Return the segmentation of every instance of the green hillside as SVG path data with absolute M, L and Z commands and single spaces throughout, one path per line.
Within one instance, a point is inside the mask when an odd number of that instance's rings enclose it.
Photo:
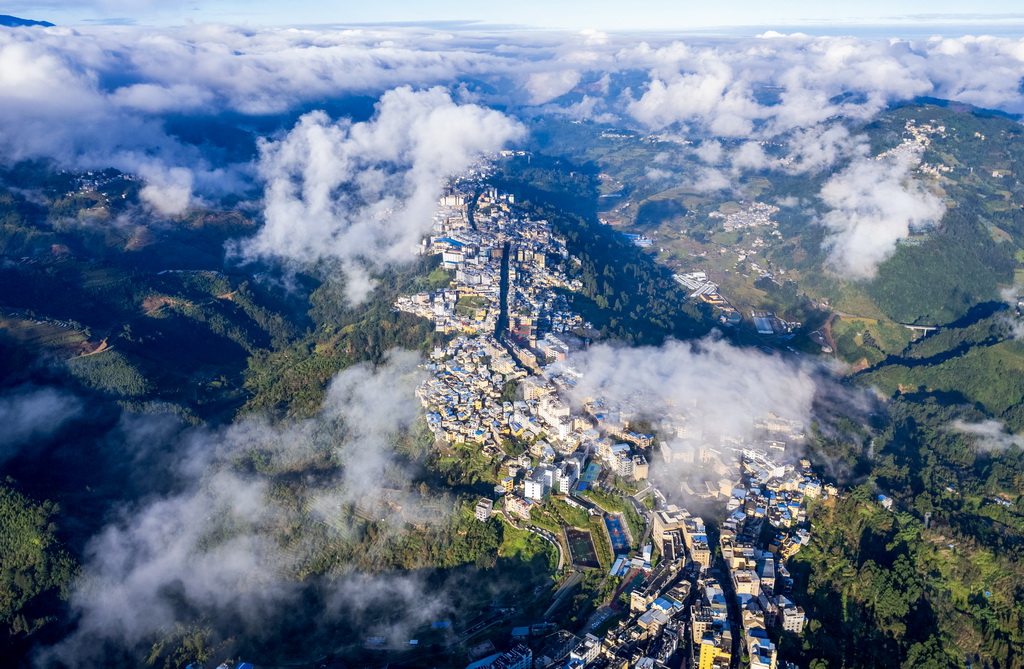
M 1019 179 L 1024 158 L 1024 133 L 1017 122 L 954 103 L 944 105 L 909 103 L 884 112 L 866 125 L 849 127 L 851 134 L 865 136 L 874 154 L 893 148 L 908 136 L 907 124 L 943 128 L 931 134 L 920 161 L 931 171 L 916 170 L 915 176 L 947 203 L 947 213 L 936 228 L 914 231 L 879 268 L 873 280 L 850 282 L 826 270 L 825 231 L 815 220 L 826 210 L 817 196 L 826 180 L 844 167 L 840 164 L 828 172 L 790 175 L 780 170 L 743 172 L 726 191 L 708 192 L 685 185 L 701 178 L 705 164 L 696 152 L 700 144 L 684 145 L 594 123 L 544 120 L 536 131 L 536 151 L 566 159 L 593 177 L 600 195 L 595 206 L 621 230 L 649 235 L 656 243 L 644 251 L 672 271 L 708 270 L 737 309 L 771 310 L 788 319 L 808 324 L 807 332 L 822 325 L 807 297 L 846 314 L 902 324 L 945 325 L 962 317 L 976 304 L 999 299 L 1000 289 L 1014 284 L 1014 272 L 1024 266 L 1024 188 Z M 783 204 L 776 217 L 778 235 L 756 228 L 727 232 L 722 226 L 721 213 L 736 210 L 741 201 Z M 768 156 L 779 155 L 789 138 L 784 135 L 762 144 Z M 791 281 L 797 300 L 779 301 L 777 288 Z M 737 147 L 737 141 L 722 141 L 725 152 Z M 878 357 L 865 349 L 863 357 L 878 363 Z
M 1008 323 L 1009 318 L 1005 313 L 993 316 L 967 327 L 951 329 L 911 345 L 903 356 L 891 359 L 859 375 L 857 381 L 878 389 L 887 395 L 908 394 L 922 392 L 940 394 L 958 403 L 978 405 L 991 415 L 1003 421 L 1015 432 L 1024 429 L 1024 342 L 1013 338 Z

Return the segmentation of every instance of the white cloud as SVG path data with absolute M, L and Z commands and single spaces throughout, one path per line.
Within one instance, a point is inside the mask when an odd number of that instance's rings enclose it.
M 709 193 L 726 190 L 732 187 L 735 183 L 728 172 L 722 170 L 709 167 L 704 167 L 695 171 L 694 177 L 689 184 L 690 187 L 701 193 Z
M 374 118 L 367 122 L 331 121 L 322 111 L 305 115 L 283 140 L 262 142 L 258 172 L 265 185 L 265 224 L 256 237 L 244 244 L 244 253 L 250 257 L 278 257 L 301 262 L 329 259 L 339 260 L 351 278 L 365 279 L 349 282 L 349 298 L 359 302 L 369 286 L 359 268 L 378 267 L 410 259 L 423 234 L 430 232 L 431 218 L 445 178 L 468 168 L 479 156 L 496 150 L 523 134 L 521 125 L 498 112 L 475 105 L 457 105 L 443 88 L 415 91 L 407 87 L 390 91 L 381 98 Z
M 866 137 L 860 136 L 852 136 L 847 128 L 840 124 L 818 124 L 793 131 L 787 139 L 788 157 L 785 169 L 792 173 L 817 172 L 827 168 L 848 157 L 862 155 L 867 151 Z
M 774 161 L 767 156 L 761 146 L 755 142 L 745 142 L 730 155 L 732 165 L 736 168 L 746 170 L 753 170 L 757 171 L 766 169 L 773 165 Z
M 184 167 L 175 167 L 165 170 L 159 168 L 147 170 L 142 173 L 146 180 L 146 184 L 139 193 L 140 198 L 160 214 L 166 216 L 177 216 L 183 214 L 188 208 L 192 201 L 193 173 Z
M 226 184 L 241 184 L 250 176 L 245 165 L 233 166 L 231 176 L 200 150 L 168 135 L 161 120 L 164 115 L 284 115 L 354 94 L 375 96 L 404 84 L 419 88 L 442 85 L 468 90 L 465 81 L 481 82 L 477 101 L 505 105 L 541 105 L 584 83 L 585 99 L 559 111 L 574 118 L 612 121 L 620 113 L 652 129 L 677 129 L 693 139 L 708 134 L 759 140 L 811 126 L 834 127 L 836 120 L 864 120 L 894 101 L 918 95 L 935 95 L 1013 111 L 1024 111 L 1019 83 L 1024 73 L 1024 40 L 987 37 L 938 38 L 911 42 L 798 35 L 765 35 L 760 38 L 698 41 L 654 40 L 639 44 L 632 37 L 597 33 L 504 33 L 499 40 L 493 34 L 419 29 L 255 30 L 208 24 L 163 29 L 125 28 L 9 30 L 0 34 L 0 148 L 7 160 L 52 156 L 68 166 L 133 168 L 144 162 L 158 162 L 164 171 L 182 167 L 193 172 L 193 189 L 201 196 L 220 196 Z M 791 170 L 815 170 L 842 149 L 842 138 L 822 136 L 821 146 L 795 145 Z M 608 94 L 616 75 L 644 73 L 632 92 Z
M 292 425 L 275 426 L 259 418 L 248 418 L 222 429 L 183 429 L 170 421 L 137 416 L 120 426 L 126 458 L 135 450 L 172 454 L 160 459 L 160 490 L 176 481 L 183 484 L 172 492 L 150 494 L 133 506 L 122 509 L 87 545 L 82 572 L 69 601 L 79 617 L 75 631 L 43 656 L 73 667 L 98 666 L 106 642 L 130 649 L 177 622 L 187 623 L 199 615 L 220 631 L 242 628 L 252 633 L 267 619 L 267 612 L 296 605 L 304 585 L 298 575 L 317 547 L 306 541 L 282 541 L 282 533 L 297 525 L 326 526 L 332 541 L 346 542 L 344 505 L 353 504 L 377 520 L 382 543 L 389 526 L 400 527 L 406 522 L 439 522 L 447 515 L 430 515 L 416 491 L 410 489 L 411 473 L 396 454 L 397 438 L 409 429 L 420 410 L 413 391 L 421 378 L 418 355 L 396 351 L 380 369 L 361 364 L 343 371 L 331 383 L 320 415 Z M 378 577 L 360 574 L 351 568 L 338 570 L 319 585 L 329 605 L 320 618 L 363 623 L 388 592 L 399 623 L 422 624 L 446 605 L 444 592 L 429 591 L 418 576 L 398 573 Z M 309 504 L 289 504 L 274 494 L 266 478 L 245 473 L 241 464 L 252 451 L 261 453 L 276 471 L 306 472 L 301 495 Z M 140 478 L 153 473 L 135 471 Z
M 752 40 L 724 40 L 719 43 L 690 45 L 679 42 L 654 46 L 648 44 L 624 48 L 614 56 L 615 68 L 645 68 L 650 80 L 638 96 L 628 99 L 625 109 L 630 116 L 654 130 L 678 124 L 694 132 L 723 136 L 765 138 L 810 126 L 833 126 L 836 119 L 865 121 L 892 102 L 925 95 L 961 100 L 982 106 L 1018 111 L 1024 110 L 1024 99 L 1019 84 L 1024 72 L 1024 41 L 991 37 L 924 40 L 920 41 L 862 40 L 850 37 L 817 37 L 771 33 Z M 817 153 L 818 160 L 831 157 L 827 151 Z M 817 161 L 802 161 L 809 170 Z M 759 91 L 769 91 L 773 96 L 759 97 Z
M 580 73 L 574 70 L 567 69 L 560 71 L 537 72 L 529 76 L 526 86 L 530 94 L 530 102 L 537 105 L 546 103 L 571 91 L 580 81 Z
M 55 434 L 68 422 L 81 415 L 83 407 L 82 402 L 76 397 L 65 392 L 51 388 L 43 388 L 27 385 L 12 389 L 0 396 L 0 425 L 4 426 L 0 434 L 0 464 L 16 453 L 29 442 L 46 438 Z
M 1024 437 L 1009 432 L 1004 424 L 994 419 L 988 419 L 977 423 L 970 423 L 960 420 L 954 421 L 951 425 L 954 430 L 974 437 L 973 443 L 976 449 L 983 452 L 1004 451 L 1012 446 L 1024 448 Z
M 704 162 L 708 164 L 716 164 L 721 161 L 724 151 L 721 143 L 716 140 L 710 140 L 701 143 L 695 150 L 695 154 Z
M 810 370 L 778 356 L 769 356 L 754 348 L 739 348 L 718 337 L 711 336 L 690 342 L 671 341 L 659 348 L 647 347 L 626 348 L 599 344 L 571 357 L 568 363 L 583 376 L 572 392 L 578 401 L 601 396 L 614 404 L 628 405 L 639 415 L 655 420 L 677 413 L 699 416 L 708 436 L 740 436 L 753 439 L 756 421 L 770 414 L 808 424 L 817 385 Z
M 893 254 L 899 240 L 908 237 L 911 226 L 920 227 L 938 223 L 945 211 L 944 203 L 938 197 L 913 178 L 911 171 L 914 163 L 910 155 L 879 160 L 869 157 L 861 157 L 827 181 L 820 192 L 820 197 L 829 210 L 820 221 L 830 231 L 825 242 L 831 265 L 838 272 L 853 279 L 867 279 L 873 277 L 878 265 Z

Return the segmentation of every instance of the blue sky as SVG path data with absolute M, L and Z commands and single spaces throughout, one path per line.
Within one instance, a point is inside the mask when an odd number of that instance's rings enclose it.
M 815 0 L 761 1 L 745 0 L 717 3 L 670 0 L 646 0 L 629 4 L 604 0 L 522 0 L 512 3 L 484 3 L 477 0 L 387 0 L 375 2 L 344 0 L 326 1 L 234 0 L 17 0 L 7 3 L 0 11 L 67 25 L 106 23 L 135 23 L 145 25 L 171 25 L 189 22 L 223 22 L 259 26 L 410 22 L 478 21 L 486 25 L 615 31 L 714 31 L 746 33 L 768 28 L 814 32 L 902 34 L 909 33 L 1024 33 L 1024 13 L 1014 0 L 993 0 L 967 5 L 949 0 L 916 0 L 898 3 L 875 0 L 832 5 Z

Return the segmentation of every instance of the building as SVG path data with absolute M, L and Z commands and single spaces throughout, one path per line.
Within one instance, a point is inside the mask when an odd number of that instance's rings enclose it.
M 649 475 L 649 465 L 647 459 L 641 454 L 632 456 L 632 478 L 637 481 L 647 479 Z
M 661 552 L 664 559 L 670 561 L 685 560 L 685 543 L 681 529 L 674 529 L 663 533 L 663 540 L 661 546 Z
M 524 496 L 530 499 L 539 501 L 543 499 L 545 494 L 549 493 L 553 489 L 557 489 L 561 478 L 561 472 L 557 467 L 544 463 L 535 468 L 527 478 L 524 483 Z
M 714 612 L 708 607 L 701 604 L 693 604 L 691 607 L 691 621 L 692 637 L 695 643 L 699 643 L 706 633 L 713 629 L 715 620 Z
M 584 665 L 594 661 L 600 653 L 601 649 L 601 640 L 592 634 L 588 633 L 579 644 L 570 652 L 570 660 L 580 660 Z
M 490 665 L 491 669 L 532 669 L 533 658 L 533 654 L 530 648 L 524 644 L 520 643 L 514 646 L 509 650 L 502 654 Z
M 486 498 L 481 498 L 475 508 L 475 517 L 477 521 L 485 522 L 490 518 L 493 508 L 493 500 Z
M 725 649 L 724 640 L 718 642 L 711 634 L 706 634 L 699 642 L 698 662 L 697 663 L 698 669 L 716 669 L 719 667 L 730 667 L 731 655 L 729 651 Z M 731 647 L 731 639 L 729 644 Z
M 784 631 L 800 634 L 804 625 L 805 619 L 805 612 L 803 608 L 798 606 L 787 606 L 781 612 L 782 627 Z
M 511 495 L 507 495 L 505 498 L 506 509 L 511 513 L 525 519 L 529 519 L 531 513 L 532 501 Z
M 657 545 L 663 545 L 666 533 L 672 530 L 681 530 L 689 515 L 685 510 L 681 510 L 675 505 L 670 504 L 664 510 L 660 510 L 654 513 L 652 532 L 652 538 Z
M 747 653 L 750 662 L 749 669 L 777 669 L 777 648 L 768 638 L 767 634 L 763 629 L 753 628 L 746 629 Z
M 706 569 L 710 567 L 712 558 L 711 550 L 709 545 L 703 520 L 698 517 L 687 519 L 683 527 L 684 539 L 686 546 L 690 553 L 692 560 L 696 562 Z
M 544 669 L 566 658 L 571 651 L 579 645 L 580 639 L 567 631 L 561 630 L 547 638 L 535 654 L 533 669 Z
M 562 494 L 567 495 L 570 493 L 572 488 L 578 480 L 583 470 L 583 461 L 581 457 L 573 456 L 562 461 L 559 465 L 559 484 L 558 489 Z

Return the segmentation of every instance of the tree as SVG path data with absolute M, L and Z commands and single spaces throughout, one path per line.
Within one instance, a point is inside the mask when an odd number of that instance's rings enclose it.
M 66 596 L 68 586 L 76 571 L 74 560 L 59 545 L 55 536 L 56 527 L 51 521 L 58 511 L 57 505 L 50 502 L 36 503 L 9 487 L 0 484 L 0 623 L 7 624 L 17 623 L 18 631 L 30 631 L 38 626 L 31 620 L 34 614 L 26 613 L 28 605 L 48 592 L 56 590 L 62 597 Z

